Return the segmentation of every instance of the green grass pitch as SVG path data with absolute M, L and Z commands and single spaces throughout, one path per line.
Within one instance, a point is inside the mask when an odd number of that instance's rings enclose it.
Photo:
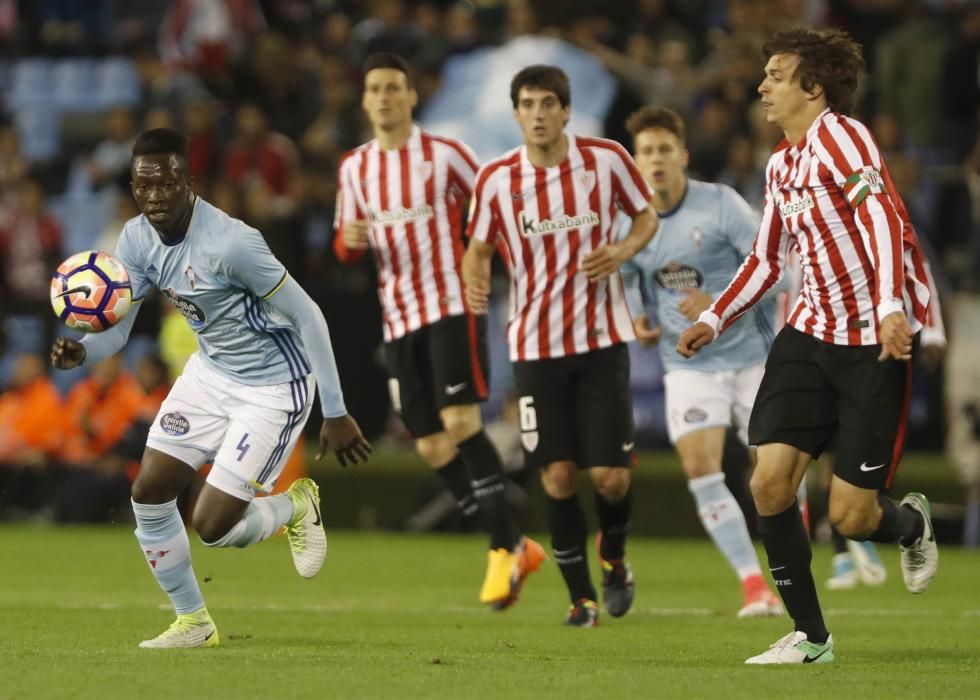
M 0 535 L 0 698 L 486 698 L 554 698 L 769 697 L 802 698 L 980 697 L 980 556 L 952 548 L 942 549 L 939 573 L 928 593 L 913 597 L 902 586 L 896 547 L 884 550 L 890 580 L 881 588 L 821 594 L 830 629 L 835 636 L 837 661 L 830 665 L 781 668 L 744 667 L 742 662 L 790 630 L 789 619 L 735 620 L 740 594 L 736 580 L 708 541 L 633 540 L 629 548 L 638 583 L 635 610 L 620 620 L 603 615 L 600 628 L 585 630 L 562 627 L 567 602 L 559 573 L 552 562 L 529 579 L 518 607 L 504 613 L 487 612 L 475 601 L 486 560 L 482 537 L 331 533 L 327 563 L 317 579 L 301 580 L 293 570 L 286 541 L 281 536 L 245 550 L 209 550 L 192 538 L 196 570 L 223 643 L 218 649 L 151 651 L 135 647 L 141 639 L 160 633 L 173 619 L 165 597 L 153 580 L 128 527 L 70 528 L 3 526 Z M 814 562 L 819 584 L 827 576 L 830 551 L 817 547 Z

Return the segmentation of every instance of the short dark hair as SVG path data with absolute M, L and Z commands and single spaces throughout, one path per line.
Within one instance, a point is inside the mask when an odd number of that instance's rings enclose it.
M 544 90 L 552 92 L 557 96 L 562 107 L 568 107 L 571 103 L 571 91 L 568 77 L 559 67 L 541 64 L 536 64 L 524 68 L 516 74 L 512 80 L 510 91 L 513 107 L 517 109 L 520 90 L 524 88 Z
M 156 128 L 144 132 L 139 136 L 133 146 L 132 153 L 133 158 L 146 155 L 169 154 L 178 155 L 186 161 L 187 157 L 187 139 L 183 134 L 168 128 Z
M 797 77 L 803 90 L 809 91 L 818 85 L 822 87 L 828 107 L 833 111 L 847 114 L 853 107 L 854 98 L 860 77 L 865 67 L 861 46 L 846 32 L 838 29 L 824 29 L 792 28 L 774 33 L 763 46 L 762 51 L 766 60 L 777 54 L 796 54 L 800 60 L 793 77 Z
M 661 128 L 675 135 L 681 143 L 685 143 L 685 126 L 681 117 L 674 111 L 666 107 L 654 106 L 645 106 L 630 115 L 625 124 L 627 130 L 634 139 L 639 133 L 648 129 Z
M 408 64 L 402 57 L 395 53 L 391 52 L 376 52 L 369 55 L 364 62 L 362 69 L 362 73 L 365 77 L 369 71 L 377 69 L 393 69 L 402 72 L 406 77 L 406 81 L 409 88 L 413 88 L 413 81 L 411 72 Z

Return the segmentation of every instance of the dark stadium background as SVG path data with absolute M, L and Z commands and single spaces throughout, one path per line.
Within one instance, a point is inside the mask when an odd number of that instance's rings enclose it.
M 481 83 L 447 94 L 443 80 L 454 71 L 517 61 L 527 47 L 540 47 L 541 60 L 590 66 L 606 75 L 593 89 L 573 90 L 573 102 L 602 134 L 630 146 L 622 125 L 627 114 L 645 103 L 667 104 L 687 119 L 692 176 L 731 184 L 754 206 L 761 205 L 762 167 L 779 134 L 759 118 L 755 89 L 762 75 L 761 42 L 775 29 L 795 24 L 842 26 L 864 45 L 868 70 L 856 116 L 872 126 L 938 276 L 950 342 L 945 365 L 916 365 L 908 449 L 926 456 L 926 473 L 943 483 L 955 516 L 968 494 L 978 499 L 976 402 L 980 376 L 970 345 L 977 336 L 980 257 L 980 151 L 978 147 L 980 4 L 963 0 L 605 0 L 477 0 L 460 2 L 412 0 L 165 0 L 72 2 L 65 0 L 0 0 L 0 388 L 10 386 L 18 356 L 45 351 L 62 328 L 50 312 L 46 292 L 50 273 L 67 254 L 91 248 L 112 250 L 122 222 L 135 214 L 127 187 L 130 146 L 141 129 L 172 125 L 191 136 L 190 161 L 198 194 L 260 229 L 274 252 L 321 306 L 329 322 L 349 408 L 386 455 L 385 471 L 412 461 L 406 437 L 391 414 L 379 354 L 381 327 L 371 261 L 342 267 L 331 253 L 336 168 L 342 153 L 370 138 L 360 111 L 359 64 L 372 50 L 395 50 L 411 62 L 422 103 L 417 113 L 424 123 L 484 133 L 511 110 L 506 92 L 488 94 Z M 162 303 L 145 304 L 124 359 L 132 372 L 146 353 L 159 352 L 168 364 L 179 366 L 188 337 Z M 661 376 L 655 353 L 633 350 L 634 388 L 641 447 L 665 449 Z M 486 414 L 494 420 L 506 401 L 510 377 L 501 332 L 506 287 L 501 277 L 493 320 L 493 395 Z M 7 509 L 0 498 L 0 517 L 46 517 L 43 503 Z M 65 396 L 87 374 L 80 370 L 50 376 Z M 488 139 L 473 145 L 481 156 L 509 147 Z M 389 524 L 398 519 L 361 513 L 350 518 Z M 666 473 L 681 474 L 667 455 L 657 453 Z M 14 439 L 0 425 L 0 462 L 5 461 L 3 442 Z M 486 75 L 488 85 L 506 84 L 510 76 Z M 413 494 L 422 480 L 416 469 L 408 481 Z M 476 99 L 494 111 L 469 109 Z

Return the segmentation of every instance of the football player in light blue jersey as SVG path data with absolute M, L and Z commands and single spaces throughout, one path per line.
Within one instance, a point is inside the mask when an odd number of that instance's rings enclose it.
M 136 306 L 119 324 L 102 334 L 86 336 L 81 342 L 59 337 L 52 348 L 51 363 L 62 369 L 94 363 L 119 351 L 126 343 L 142 298 L 154 286 L 170 299 L 196 332 L 199 346 L 165 400 L 151 428 L 138 477 L 131 488 L 137 539 L 155 578 L 170 597 L 178 618 L 165 632 L 138 645 L 143 648 L 208 647 L 218 644 L 218 632 L 207 610 L 191 565 L 188 537 L 175 500 L 205 462 L 214 463 L 193 511 L 193 524 L 206 546 L 244 547 L 265 539 L 285 525 L 296 568 L 307 579 L 318 572 L 326 554 L 326 538 L 320 517 L 318 487 L 311 479 L 296 480 L 284 495 L 253 498 L 272 489 L 311 411 L 315 378 L 324 417 L 318 459 L 330 446 L 343 464 L 366 459 L 371 449 L 353 418 L 347 415 L 328 330 L 321 311 L 269 250 L 259 233 L 194 195 L 187 169 L 185 136 L 166 128 L 143 132 L 134 145 L 131 169 L 133 194 L 142 214 L 126 223 L 115 253 L 130 274 Z
M 747 423 L 773 335 L 775 299 L 755 305 L 754 314 L 740 320 L 707 354 L 699 354 L 695 361 L 683 359 L 676 351 L 677 338 L 726 287 L 753 245 L 759 218 L 736 192 L 727 186 L 691 180 L 685 175 L 689 157 L 685 145 L 683 120 L 667 108 L 646 107 L 631 115 L 626 125 L 634 139 L 634 157 L 641 172 L 656 192 L 653 201 L 662 222 L 659 234 L 622 269 L 638 341 L 648 346 L 658 343 L 665 371 L 666 411 L 669 437 L 678 452 L 704 527 L 740 578 L 744 596 L 739 618 L 782 614 L 782 605 L 764 580 L 743 514 L 724 480 L 722 458 L 726 429 L 735 422 L 740 440 L 747 445 Z M 652 326 L 643 301 L 655 307 L 659 325 Z

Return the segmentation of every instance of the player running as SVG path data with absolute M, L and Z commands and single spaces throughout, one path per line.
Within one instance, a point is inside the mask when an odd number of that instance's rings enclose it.
M 836 436 L 835 472 L 830 491 L 829 518 L 842 535 L 853 539 L 900 543 L 904 583 L 913 594 L 925 591 L 938 568 L 938 553 L 927 499 L 919 493 L 908 493 L 899 504 L 884 495 L 900 459 L 907 417 L 913 337 L 926 320 L 929 294 L 923 259 L 906 212 L 872 136 L 862 123 L 847 116 L 863 65 L 860 48 L 844 31 L 793 29 L 775 33 L 762 48 L 768 61 L 759 91 L 768 120 L 781 126 L 786 137 L 769 160 L 764 214 L 755 246 L 726 290 L 679 339 L 678 352 L 688 358 L 713 341 L 766 292 L 780 276 L 788 244 L 795 246 L 803 265 L 803 290 L 786 326 L 775 339 L 750 419 L 749 440 L 760 447 L 751 486 L 770 569 L 796 628 L 746 664 L 827 663 L 834 659 L 833 640 L 825 626 L 810 566 L 812 551 L 794 496 L 807 467 Z
M 500 250 L 511 276 L 511 313 L 507 334 L 519 403 L 521 438 L 527 466 L 542 466 L 542 480 L 548 500 L 548 519 L 554 554 L 573 602 L 565 624 L 589 628 L 598 622 L 597 594 L 589 576 L 586 547 L 587 525 L 578 498 L 578 467 L 590 469 L 600 527 L 599 554 L 606 608 L 613 617 L 625 614 L 633 601 L 633 576 L 624 552 L 631 509 L 630 470 L 632 462 L 633 427 L 627 346 L 634 334 L 618 268 L 644 246 L 656 232 L 657 216 L 649 203 L 652 193 L 627 152 L 617 142 L 565 133 L 571 111 L 569 78 L 555 66 L 535 65 L 521 70 L 511 81 L 511 97 L 515 118 L 522 131 L 523 145 L 484 165 L 478 174 L 467 250 L 462 266 L 467 301 L 474 312 L 485 314 L 490 290 L 490 264 L 495 248 Z M 615 241 L 614 215 L 620 208 L 634 220 L 631 230 L 623 240 Z
M 543 547 L 520 534 L 505 498 L 502 460 L 483 428 L 479 404 L 488 397 L 486 318 L 470 313 L 465 306 L 458 269 L 463 254 L 462 220 L 478 166 L 471 149 L 461 142 L 428 134 L 413 123 L 412 112 L 418 100 L 406 63 L 394 53 L 376 53 L 365 61 L 362 105 L 374 132 L 374 139 L 347 154 L 339 167 L 335 251 L 340 260 L 352 263 L 371 250 L 377 266 L 391 401 L 414 437 L 417 451 L 444 481 L 464 515 L 478 512 L 491 536 L 487 568 L 479 599 L 499 610 L 515 602 L 523 581 L 545 558 Z
M 142 133 L 134 144 L 131 168 L 132 191 L 142 215 L 125 223 L 116 252 L 132 282 L 134 308 L 118 325 L 103 333 L 88 335 L 81 342 L 59 337 L 52 348 L 51 363 L 61 369 L 94 364 L 124 347 L 138 312 L 140 300 L 155 286 L 182 312 L 196 333 L 199 347 L 170 391 L 151 427 L 139 474 L 132 486 L 132 502 L 137 526 L 135 534 L 152 573 L 172 601 L 178 619 L 161 635 L 139 643 L 141 648 L 212 647 L 220 640 L 192 569 L 188 537 L 177 507 L 177 497 L 204 463 L 214 463 L 194 507 L 193 524 L 205 545 L 216 547 L 244 547 L 266 539 L 284 525 L 297 571 L 306 579 L 318 573 L 326 555 L 326 538 L 320 516 L 318 486 L 310 479 L 296 480 L 283 495 L 254 498 L 272 489 L 311 411 L 315 377 L 323 414 L 318 460 L 329 446 L 343 465 L 367 459 L 371 449 L 353 418 L 347 415 L 327 326 L 321 311 L 269 250 L 260 233 L 194 195 L 188 173 L 185 136 L 166 128 Z
M 703 526 L 740 579 L 744 598 L 738 618 L 781 615 L 782 605 L 766 583 L 740 507 L 725 482 L 722 459 L 726 430 L 734 421 L 739 439 L 747 445 L 748 417 L 764 371 L 765 359 L 772 341 L 777 284 L 767 298 L 712 347 L 688 362 L 675 351 L 678 337 L 724 289 L 753 245 L 759 219 L 749 206 L 731 187 L 692 180 L 686 174 L 689 155 L 685 145 L 685 125 L 672 109 L 648 106 L 631 115 L 625 126 L 634 139 L 634 157 L 639 170 L 655 191 L 653 202 L 662 223 L 657 236 L 622 268 L 637 338 L 645 346 L 659 344 L 664 376 L 668 435 L 679 456 Z M 660 325 L 652 327 L 643 300 L 655 305 Z

